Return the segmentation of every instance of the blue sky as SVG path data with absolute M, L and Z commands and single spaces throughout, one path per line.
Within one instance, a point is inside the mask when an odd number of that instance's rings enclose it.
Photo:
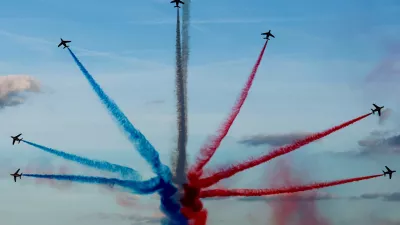
M 378 173 L 386 163 L 396 167 L 396 157 L 383 156 L 379 159 L 339 157 L 328 153 L 354 150 L 358 148 L 357 142 L 374 130 L 399 129 L 396 116 L 400 106 L 395 90 L 386 88 L 388 84 L 374 83 L 367 90 L 364 79 L 386 56 L 393 43 L 399 43 L 400 25 L 400 3 L 395 0 L 380 1 L 364 0 L 344 1 L 299 1 L 290 0 L 278 2 L 255 0 L 250 3 L 239 1 L 204 1 L 192 0 L 190 36 L 191 52 L 189 66 L 189 139 L 188 150 L 192 159 L 205 139 L 214 132 L 228 112 L 249 74 L 263 43 L 260 33 L 271 29 L 276 37 L 270 42 L 249 97 L 223 145 L 213 160 L 213 164 L 242 160 L 245 156 L 261 154 L 267 147 L 252 147 L 236 144 L 242 137 L 258 134 L 283 134 L 298 131 L 318 131 L 368 112 L 371 102 L 387 106 L 396 112 L 385 126 L 378 126 L 377 117 L 372 117 L 292 154 L 291 159 L 299 170 L 313 171 L 311 177 L 317 181 Z M 56 165 L 60 162 L 25 145 L 11 146 L 9 136 L 21 132 L 26 139 L 48 146 L 83 155 L 129 165 L 150 176 L 149 168 L 119 131 L 66 51 L 56 48 L 60 37 L 71 40 L 72 49 L 91 73 L 134 123 L 148 138 L 160 152 L 163 162 L 169 165 L 169 155 L 174 147 L 175 129 L 174 63 L 175 11 L 167 1 L 156 0 L 140 1 L 60 1 L 52 0 L 30 1 L 5 1 L 0 9 L 0 75 L 21 74 L 33 76 L 43 84 L 43 93 L 32 95 L 25 104 L 0 110 L 2 160 L 28 164 L 42 156 Z M 115 203 L 113 195 L 92 190 L 90 185 L 63 191 L 44 186 L 38 187 L 26 179 L 16 184 L 2 179 L 0 217 L 10 225 L 30 221 L 34 224 L 52 224 L 60 219 L 77 224 L 98 224 L 111 222 L 91 215 L 102 213 L 130 215 L 132 209 L 123 209 Z M 372 200 L 365 202 L 324 202 L 325 214 L 330 217 L 337 213 L 343 215 L 343 220 L 356 220 L 371 212 L 398 206 L 383 201 Z M 362 193 L 399 191 L 400 182 L 396 178 L 390 181 L 381 179 L 329 189 L 333 193 L 349 196 Z M 245 222 L 248 211 L 259 203 L 237 202 L 220 213 L 216 211 L 230 199 L 219 202 L 211 201 L 207 204 L 210 210 L 210 221 L 226 221 Z M 258 172 L 266 167 L 260 167 L 233 178 L 237 186 L 260 187 Z M 227 218 L 233 209 L 237 218 Z M 82 216 L 90 218 L 86 221 L 75 221 Z M 118 224 L 132 224 L 122 219 Z M 50 216 L 44 218 L 44 212 L 51 212 Z M 397 79 L 389 84 L 396 86 Z M 158 203 L 153 198 L 155 209 Z M 80 205 L 72 209 L 71 204 Z M 16 217 L 22 211 L 24 216 Z M 334 222 L 340 224 L 341 218 Z

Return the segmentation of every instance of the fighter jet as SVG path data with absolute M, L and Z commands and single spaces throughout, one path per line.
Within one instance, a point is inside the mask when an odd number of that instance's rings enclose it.
M 386 166 L 384 167 L 388 170 L 386 172 L 382 170 L 384 176 L 386 176 L 387 173 L 389 175 L 389 179 L 393 178 L 392 177 L 392 174 L 397 171 L 393 171 L 391 170 Z
M 378 112 L 378 115 L 381 116 L 381 109 L 385 108 L 383 107 L 385 106 L 380 107 L 375 104 L 372 105 L 376 108 L 375 109 L 371 109 L 372 113 L 375 114 L 375 112 Z
M 61 38 L 60 37 L 61 41 L 60 44 L 58 46 L 59 48 L 62 44 L 64 46 L 63 49 L 70 47 L 66 44 L 71 42 L 72 41 L 64 40 Z
M 274 38 L 276 37 L 272 34 L 271 35 L 271 30 L 268 30 L 270 31 L 261 34 L 261 35 L 265 35 L 267 36 L 263 39 L 271 40 L 269 38 L 270 36 Z
M 19 177 L 21 180 L 21 178 L 23 174 L 22 173 L 20 174 L 17 173 L 21 170 L 19 169 L 13 174 L 9 174 L 14 177 L 14 181 L 16 182 L 16 178 Z
M 184 2 L 179 0 L 174 0 L 169 3 L 174 3 L 177 5 L 173 7 L 177 8 L 180 8 L 179 4 L 184 4 Z
M 13 140 L 12 145 L 14 145 L 17 140 L 19 145 L 20 141 L 22 141 L 23 139 L 24 138 L 19 139 L 19 137 L 23 134 L 21 133 L 16 136 L 11 136 L 11 137 Z

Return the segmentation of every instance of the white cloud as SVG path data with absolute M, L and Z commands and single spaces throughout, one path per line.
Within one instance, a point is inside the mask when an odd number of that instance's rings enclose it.
M 19 105 L 24 103 L 27 97 L 24 93 L 30 92 L 37 93 L 41 92 L 41 87 L 39 82 L 34 78 L 30 76 L 24 75 L 7 75 L 5 76 L 0 76 L 0 109 L 5 107 L 9 107 Z

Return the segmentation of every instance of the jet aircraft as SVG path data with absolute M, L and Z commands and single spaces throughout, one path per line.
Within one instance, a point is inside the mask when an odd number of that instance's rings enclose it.
M 71 42 L 72 41 L 64 40 L 61 38 L 60 37 L 61 41 L 60 44 L 58 46 L 59 48 L 62 44 L 64 46 L 63 49 L 70 47 L 66 44 Z
M 372 105 L 376 108 L 375 109 L 371 109 L 372 113 L 375 114 L 375 112 L 378 112 L 378 115 L 381 116 L 381 109 L 385 108 L 383 107 L 385 106 L 380 107 L 375 104 Z
M 271 30 L 268 30 L 270 31 L 261 34 L 261 35 L 265 35 L 267 36 L 263 39 L 271 40 L 269 38 L 270 36 L 274 38 L 276 37 L 271 33 Z
M 20 141 L 22 141 L 23 139 L 24 138 L 19 139 L 19 137 L 23 134 L 21 133 L 16 136 L 11 136 L 11 137 L 13 140 L 12 145 L 14 145 L 17 140 L 19 145 Z
M 389 175 L 389 179 L 393 178 L 392 177 L 392 174 L 396 172 L 397 171 L 393 171 L 391 170 L 386 166 L 384 167 L 388 170 L 385 172 L 386 171 L 382 171 L 384 176 L 386 176 L 387 173 Z
M 177 8 L 180 8 L 179 4 L 184 4 L 184 2 L 179 0 L 174 0 L 169 3 L 174 3 L 177 5 L 173 7 Z
M 16 182 L 16 178 L 19 177 L 21 180 L 21 178 L 23 174 L 22 173 L 20 174 L 17 173 L 21 170 L 19 169 L 13 174 L 9 174 L 14 177 L 14 181 Z

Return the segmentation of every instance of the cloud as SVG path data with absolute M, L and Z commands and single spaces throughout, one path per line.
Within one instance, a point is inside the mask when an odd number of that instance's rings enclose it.
M 206 19 L 194 19 L 190 21 L 191 25 L 195 24 L 196 25 L 203 24 L 201 25 L 210 24 L 254 24 L 258 23 L 275 22 L 285 22 L 302 21 L 305 19 L 301 18 L 289 18 L 284 17 L 280 18 L 272 18 L 268 19 L 258 18 L 228 18 Z M 130 22 L 131 24 L 150 25 L 157 25 L 174 24 L 176 23 L 176 19 L 162 19 L 164 20 L 142 21 L 134 21 Z
M 27 93 L 31 92 L 32 93 L 41 93 L 41 86 L 39 82 L 31 76 L 23 75 L 8 75 L 6 76 L 0 76 L 0 109 L 13 106 L 19 105 L 24 103 L 28 97 Z
M 400 202 L 400 192 L 394 192 L 390 193 L 368 193 L 357 196 L 347 197 L 351 200 L 360 200 L 365 199 L 374 200 L 378 200 L 394 202 Z
M 140 63 L 146 66 L 152 67 L 157 66 L 163 68 L 169 68 L 170 66 L 164 63 L 147 60 L 139 59 L 141 58 L 132 57 L 110 52 L 98 51 L 91 50 L 84 48 L 79 47 L 74 45 L 73 48 L 79 56 L 100 57 L 131 63 Z M 45 39 L 31 36 L 18 34 L 10 32 L 4 30 L 0 30 L 0 35 L 8 37 L 14 41 L 24 44 L 29 45 L 32 50 L 42 51 L 40 52 L 46 51 L 43 49 L 55 49 L 54 46 L 58 44 L 59 40 L 50 41 Z
M 392 134 L 392 132 L 383 132 L 375 131 L 370 134 L 370 135 L 363 139 L 357 142 L 360 147 L 359 152 L 355 155 L 362 156 L 367 156 L 377 154 L 400 154 L 400 134 Z
M 297 195 L 284 195 L 269 197 L 264 197 L 262 196 L 258 197 L 254 197 L 248 198 L 250 197 L 243 198 L 239 198 L 238 201 L 261 201 L 265 202 L 286 201 L 311 201 L 322 200 L 339 199 L 340 197 L 333 195 L 329 193 L 319 192 L 314 193 L 308 192 L 304 192 L 306 193 L 301 193 Z
M 242 140 L 238 141 L 238 143 L 243 144 L 250 146 L 268 145 L 273 146 L 282 146 L 287 144 L 291 144 L 295 141 L 304 138 L 312 133 L 306 132 L 296 132 L 294 133 L 285 134 L 265 135 L 256 135 L 244 138 Z
M 146 104 L 149 105 L 161 104 L 165 103 L 165 100 L 153 100 L 151 101 L 147 101 Z
M 298 195 L 282 195 L 270 197 L 261 196 L 259 197 L 248 197 L 238 198 L 237 201 L 254 202 L 269 202 L 292 201 L 307 201 L 330 200 L 337 200 L 341 199 L 354 200 L 377 200 L 395 202 L 400 202 L 400 192 L 384 193 L 365 193 L 360 195 L 352 196 L 339 196 L 333 195 L 329 193 L 313 193 L 305 192 Z

